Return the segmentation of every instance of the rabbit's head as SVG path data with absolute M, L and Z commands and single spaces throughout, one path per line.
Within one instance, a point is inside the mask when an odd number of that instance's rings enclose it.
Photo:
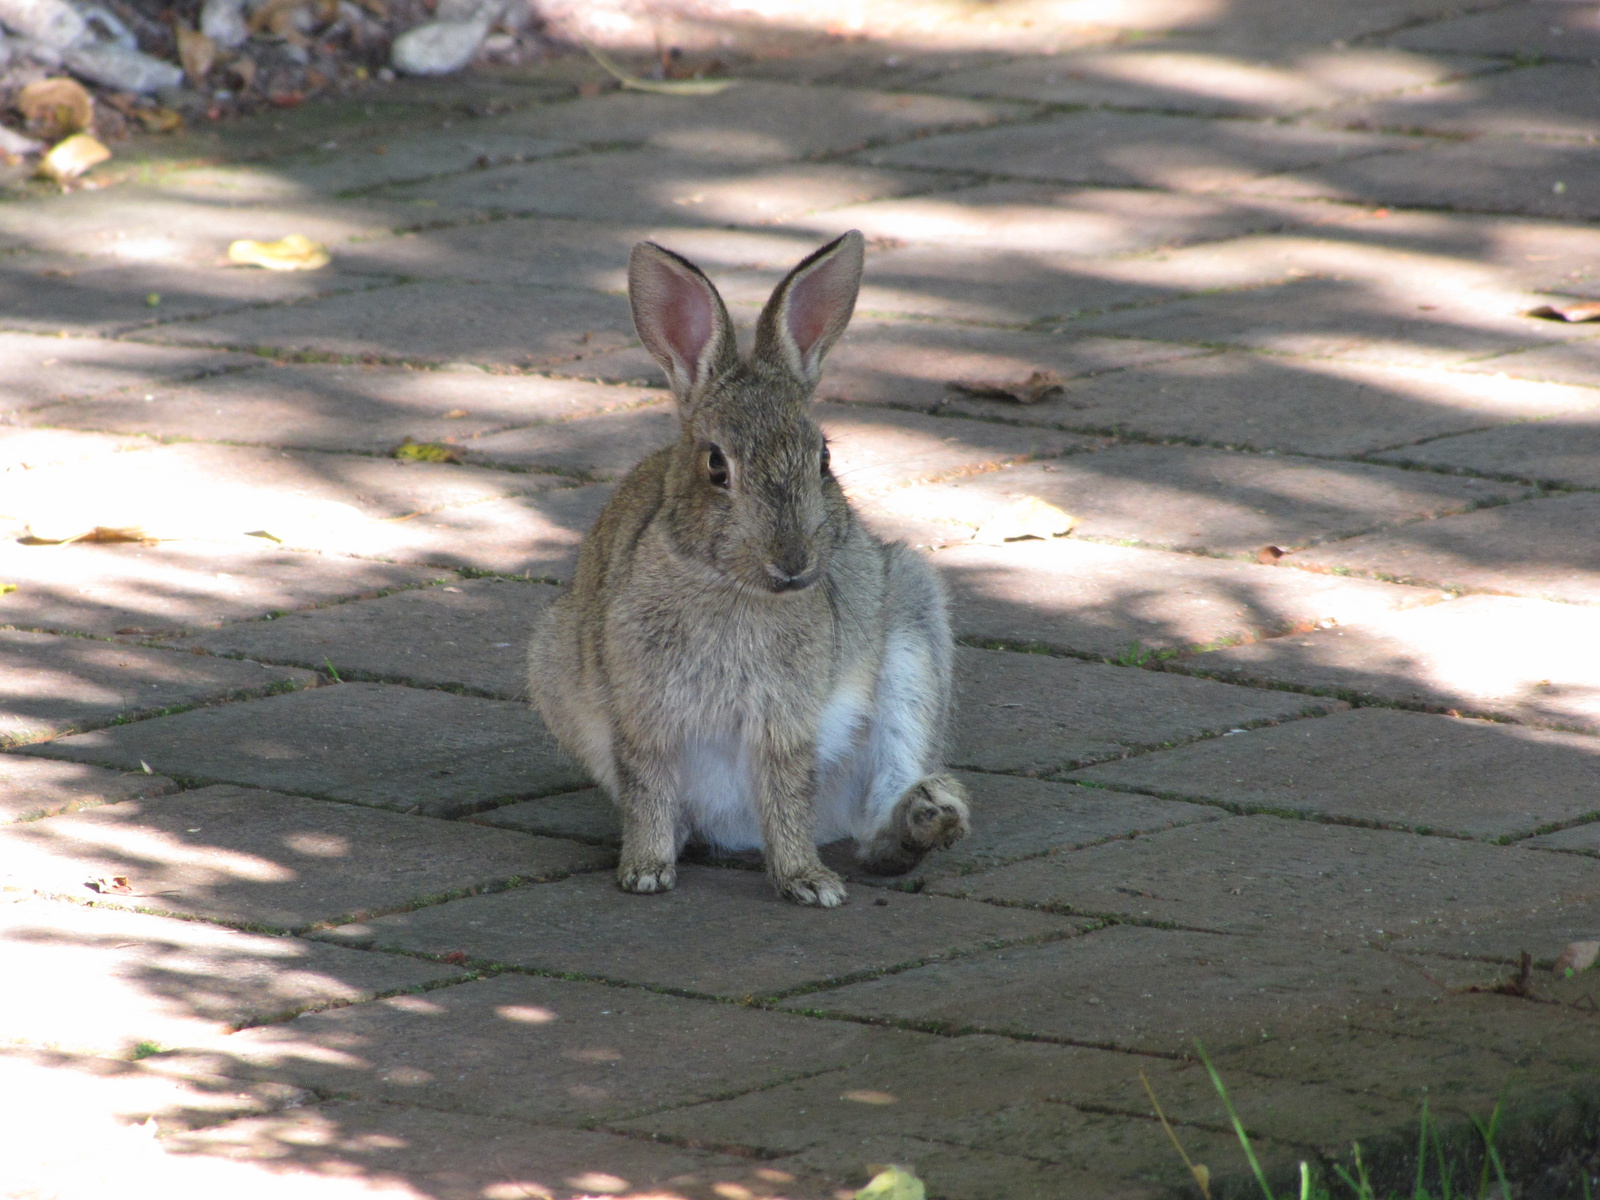
M 827 444 L 809 409 L 824 355 L 843 332 L 852 314 L 863 264 L 863 238 L 852 230 L 804 259 L 777 288 L 760 315 L 751 358 L 741 362 L 725 306 L 713 285 L 693 263 L 650 242 L 637 244 L 630 260 L 629 289 L 635 324 L 643 344 L 665 370 L 678 403 L 682 431 L 667 470 L 664 518 L 676 549 L 730 579 L 770 594 L 804 591 L 821 577 L 852 520 L 846 500 L 830 470 Z

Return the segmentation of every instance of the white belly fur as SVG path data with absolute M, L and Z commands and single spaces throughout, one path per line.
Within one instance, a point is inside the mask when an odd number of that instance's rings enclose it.
M 763 848 L 763 840 L 756 806 L 753 751 L 740 731 L 686 740 L 679 768 L 679 793 L 692 834 L 723 848 L 733 850 Z M 870 714 L 870 701 L 861 678 L 847 679 L 827 701 L 818 724 L 817 779 L 839 779 L 840 768 L 860 746 L 862 730 Z M 858 786 L 841 788 L 825 787 L 818 803 L 816 836 L 819 844 L 856 834 L 862 789 Z M 855 775 L 846 767 L 844 774 Z

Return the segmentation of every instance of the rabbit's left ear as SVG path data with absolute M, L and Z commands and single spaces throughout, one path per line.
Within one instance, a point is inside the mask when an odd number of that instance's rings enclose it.
M 819 380 L 823 357 L 847 327 L 857 298 L 864 260 L 864 240 L 860 232 L 852 230 L 805 258 L 780 284 L 767 303 L 758 322 L 753 355 L 759 361 L 783 368 L 812 388 Z

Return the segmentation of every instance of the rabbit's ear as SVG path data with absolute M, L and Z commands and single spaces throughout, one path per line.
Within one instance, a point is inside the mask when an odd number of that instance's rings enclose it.
M 736 346 L 726 309 L 714 286 L 696 266 L 680 256 L 651 242 L 640 242 L 632 250 L 629 268 L 629 295 L 635 326 L 645 347 L 668 374 L 670 384 L 680 400 L 686 400 L 699 386 L 736 363 Z
M 809 386 L 816 386 L 824 356 L 845 329 L 853 313 L 863 268 L 864 241 L 860 232 L 851 230 L 803 260 L 776 289 L 762 312 L 757 328 L 754 350 L 756 359 L 784 368 Z

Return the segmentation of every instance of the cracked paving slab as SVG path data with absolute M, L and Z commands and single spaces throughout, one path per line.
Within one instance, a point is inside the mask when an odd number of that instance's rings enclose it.
M 919 895 L 857 892 L 838 913 L 805 908 L 778 897 L 764 872 L 685 865 L 679 867 L 677 886 L 667 894 L 644 898 L 620 891 L 609 872 L 478 896 L 347 925 L 320 936 L 346 944 L 438 956 L 463 951 L 469 959 L 555 975 L 574 975 L 729 999 L 788 992 L 1008 943 L 1071 935 L 1082 927 L 1069 919 Z
M 512 798 L 571 790 L 589 782 L 522 704 L 381 684 L 357 682 L 159 718 L 53 741 L 28 749 L 40 756 L 132 768 L 147 760 L 155 770 L 188 779 L 233 783 L 435 816 L 451 816 Z
M 313 672 L 249 662 L 231 662 L 112 642 L 13 630 L 0 630 L 0 744 L 21 745 L 116 722 L 133 720 L 172 709 L 317 685 L 317 676 Z
M 7 1003 L 6 1040 L 14 1045 L 81 1054 L 121 1056 L 148 1042 L 165 1049 L 222 1043 L 234 1027 L 278 1019 L 298 1011 L 369 1000 L 374 996 L 465 977 L 464 970 L 396 956 L 371 955 L 321 943 L 237 932 L 200 922 L 38 900 L 0 906 L 0 945 L 9 964 L 31 982 Z
M 219 784 L 174 795 L 127 802 L 0 829 L 12 881 L 37 891 L 86 903 L 203 919 L 272 932 L 297 931 L 332 922 L 346 922 L 518 880 L 552 879 L 612 865 L 611 852 L 559 840 Z M 126 877 L 132 892 L 98 894 L 85 880 Z

